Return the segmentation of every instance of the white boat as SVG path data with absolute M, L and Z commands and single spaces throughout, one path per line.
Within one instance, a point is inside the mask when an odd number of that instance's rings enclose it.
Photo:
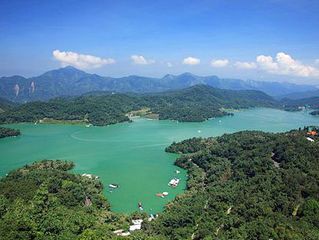
M 120 186 L 117 184 L 109 184 L 109 187 L 112 188 L 118 188 Z
M 176 187 L 178 186 L 180 179 L 176 178 L 173 178 L 173 180 L 172 178 L 168 184 L 169 186 Z

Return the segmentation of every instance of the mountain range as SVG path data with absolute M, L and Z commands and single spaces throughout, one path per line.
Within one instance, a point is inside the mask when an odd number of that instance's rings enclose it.
M 202 84 L 217 88 L 235 90 L 257 90 L 262 91 L 274 97 L 286 95 L 297 92 L 303 92 L 314 91 L 315 87 L 310 85 L 299 85 L 290 83 L 276 82 L 266 82 L 250 80 L 230 79 L 226 79 L 215 76 L 199 76 L 189 73 L 185 73 L 178 75 L 174 75 L 168 74 L 161 78 L 156 78 L 137 76 L 133 75 L 125 77 L 118 78 L 99 76 L 101 75 L 87 73 L 70 66 L 50 71 L 39 76 L 27 78 L 20 76 L 0 77 L 0 95 L 1 97 L 14 102 L 26 102 L 38 100 L 46 100 L 62 96 L 75 96 L 90 92 L 97 91 L 126 92 L 144 93 L 151 92 L 158 92 L 181 89 L 200 84 Z

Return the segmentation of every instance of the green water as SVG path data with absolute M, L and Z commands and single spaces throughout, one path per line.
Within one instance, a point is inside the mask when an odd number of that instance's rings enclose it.
M 174 141 L 200 136 L 207 137 L 243 130 L 259 130 L 277 132 L 284 131 L 308 125 L 319 125 L 319 118 L 310 115 L 306 112 L 285 112 L 280 110 L 259 108 L 236 112 L 235 116 L 219 118 L 200 123 L 179 123 L 175 121 L 164 121 L 137 119 L 132 123 L 118 124 L 106 127 L 91 127 L 68 125 L 44 125 L 22 124 L 8 125 L 22 130 L 22 135 L 18 137 L 0 139 L 0 160 L 1 164 L 0 175 L 4 175 L 9 171 L 36 160 L 47 159 L 60 159 L 71 160 L 76 163 L 76 172 L 94 174 L 100 177 L 105 186 L 104 192 L 111 204 L 112 210 L 118 212 L 128 212 L 137 211 L 137 202 L 142 202 L 145 210 L 150 213 L 155 213 L 161 211 L 166 203 L 183 191 L 186 185 L 186 172 L 180 169 L 180 174 L 175 174 L 177 167 L 172 164 L 177 155 L 165 153 L 164 148 Z M 170 188 L 167 184 L 171 178 L 177 176 L 181 179 L 181 184 L 175 189 Z M 111 183 L 118 183 L 121 187 L 110 193 L 107 187 Z M 158 198 L 154 194 L 164 191 L 170 192 L 167 198 Z

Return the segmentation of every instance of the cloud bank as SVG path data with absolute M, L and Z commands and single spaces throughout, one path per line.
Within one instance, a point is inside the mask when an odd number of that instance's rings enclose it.
M 278 54 L 277 52 L 275 59 L 274 59 L 270 56 L 261 55 L 257 56 L 256 61 L 258 65 L 259 69 L 263 70 L 269 73 L 283 75 L 289 75 L 303 77 L 315 77 L 319 76 L 319 70 L 314 67 L 307 65 L 303 64 L 300 62 L 294 59 L 289 55 L 283 52 L 279 52 Z
M 211 62 L 211 66 L 216 68 L 220 68 L 225 67 L 229 64 L 229 60 L 227 59 L 220 59 L 216 60 L 212 60 Z
M 319 77 L 319 69 L 310 65 L 306 65 L 295 59 L 290 55 L 283 52 L 278 52 L 275 57 L 264 55 L 257 55 L 255 62 L 246 62 L 238 61 L 233 64 L 236 68 L 241 69 L 247 70 L 256 69 L 260 71 L 263 71 L 270 74 L 282 75 L 286 75 L 298 77 Z
M 196 65 L 200 63 L 200 59 L 193 57 L 186 57 L 188 58 L 184 58 L 182 63 L 186 65 Z
M 146 59 L 144 56 L 140 55 L 133 55 L 132 54 L 131 59 L 134 64 L 143 65 L 145 65 L 155 63 L 155 61 L 150 59 Z
M 71 65 L 81 69 L 83 69 L 98 68 L 108 64 L 114 64 L 115 60 L 111 58 L 102 58 L 90 55 L 80 54 L 75 52 L 67 51 L 54 50 L 52 53 L 54 58 L 60 62 L 63 66 Z
M 233 65 L 237 68 L 240 69 L 244 69 L 248 70 L 251 69 L 255 69 L 257 67 L 255 63 L 253 62 L 244 62 L 238 61 Z

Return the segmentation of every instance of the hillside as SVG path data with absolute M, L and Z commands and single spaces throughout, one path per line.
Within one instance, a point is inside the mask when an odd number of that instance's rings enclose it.
M 45 102 L 31 102 L 18 106 L 11 110 L 0 114 L 0 123 L 25 122 L 36 122 L 45 119 L 72 121 L 102 125 L 112 124 L 129 120 L 127 113 L 134 111 L 144 108 L 149 108 L 149 113 L 158 116 L 159 119 L 166 119 L 182 121 L 203 121 L 209 118 L 227 115 L 223 108 L 232 108 L 236 109 L 254 107 L 278 107 L 277 102 L 269 96 L 262 92 L 250 90 L 243 91 L 227 90 L 218 89 L 202 85 L 198 85 L 185 89 L 161 93 L 140 95 L 134 94 L 113 94 L 108 93 L 102 94 L 101 92 L 88 94 L 80 97 L 66 98 L 58 98 Z
M 188 170 L 187 190 L 166 206 L 165 210 L 154 220 L 149 222 L 145 213 L 136 213 L 126 216 L 110 212 L 108 203 L 102 194 L 103 184 L 93 176 L 83 176 L 69 172 L 74 166 L 73 162 L 47 160 L 28 165 L 11 172 L 0 180 L 0 236 L 4 239 L 144 239 L 152 240 L 176 239 L 285 239 L 289 240 L 302 239 L 319 239 L 318 217 L 319 213 L 319 160 L 318 136 L 313 136 L 314 142 L 306 140 L 308 128 L 283 133 L 266 133 L 254 131 L 247 131 L 224 135 L 216 138 L 195 138 L 172 144 L 165 151 L 181 154 L 175 164 Z M 143 218 L 142 230 L 131 232 L 130 236 L 124 238 L 118 237 L 112 232 L 119 229 L 128 230 L 130 219 Z
M 297 110 L 301 108 L 299 107 L 305 107 L 313 109 L 319 109 L 319 96 L 317 97 L 306 98 L 298 99 L 288 99 L 286 98 L 281 101 L 284 106 L 285 104 L 285 108 L 288 109 L 293 110 Z
M 110 212 L 108 203 L 102 193 L 103 187 L 102 183 L 94 176 L 83 176 L 69 172 L 75 165 L 71 162 L 56 160 L 44 160 L 31 165 L 27 165 L 11 172 L 5 177 L 0 180 L 0 233 L 1 239 L 76 239 L 78 236 L 81 239 L 90 239 L 89 237 L 93 232 L 97 235 L 98 233 L 103 234 L 103 239 L 110 239 L 113 235 L 112 230 L 122 227 L 128 226 L 129 221 L 119 214 L 116 215 Z
M 319 97 L 319 90 L 314 90 L 310 91 L 300 92 L 291 93 L 286 95 L 280 96 L 281 99 L 288 99 L 295 100 L 309 98 L 315 97 Z
M 15 106 L 16 104 L 3 98 L 0 98 L 0 113 L 8 110 Z
M 236 79 L 223 79 L 216 76 L 198 76 L 190 73 L 186 73 L 178 75 L 166 75 L 162 78 L 155 78 L 136 76 L 130 76 L 118 78 L 106 77 L 100 76 L 96 74 L 90 74 L 70 66 L 63 68 L 50 71 L 36 77 L 26 78 L 20 76 L 4 77 L 0 78 L 0 96 L 11 101 L 20 102 L 42 100 L 46 100 L 63 96 L 78 96 L 88 92 L 97 91 L 106 91 L 122 93 L 129 92 L 141 93 L 154 92 L 161 92 L 169 90 L 174 90 L 181 89 L 200 84 L 202 84 L 217 88 L 236 90 L 255 90 L 262 91 L 273 96 L 283 95 L 299 91 L 311 91 L 315 87 L 307 85 L 297 85 L 289 83 L 267 82 L 255 81 L 251 80 L 247 81 Z
M 319 166 L 318 161 L 319 157 L 318 138 L 312 143 L 306 139 L 306 131 L 299 130 L 287 133 L 275 134 L 248 131 L 225 135 L 221 137 L 205 139 L 195 138 L 176 143 L 167 148 L 167 152 L 183 153 L 177 161 L 177 165 L 187 169 L 189 174 L 188 191 L 167 206 L 163 214 L 154 222 L 147 226 L 147 234 L 156 233 L 169 239 L 319 239 L 319 225 L 317 220 L 319 213 Z

